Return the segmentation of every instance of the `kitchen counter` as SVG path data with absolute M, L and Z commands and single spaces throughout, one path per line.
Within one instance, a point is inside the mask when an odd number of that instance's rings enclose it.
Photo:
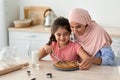
M 8 30 L 19 31 L 33 32 L 50 32 L 50 27 L 46 27 L 43 25 L 35 25 L 37 26 L 33 26 L 26 28 L 16 28 L 12 27 L 8 28 Z M 112 37 L 120 37 L 120 27 L 103 27 L 110 35 Z
M 31 80 L 31 78 L 36 78 L 36 80 L 120 80 L 120 66 L 102 66 L 94 65 L 88 70 L 83 70 L 67 71 L 62 71 L 56 70 L 53 66 L 53 62 L 51 61 L 43 60 L 45 61 L 40 61 L 39 64 L 40 66 L 36 68 L 37 67 L 30 67 L 24 68 L 20 70 L 16 71 L 0 76 L 0 80 Z M 51 79 L 46 76 L 47 73 L 52 73 L 52 77 Z M 27 73 L 28 70 L 31 71 L 31 76 L 28 76 Z
M 111 37 L 115 37 L 120 38 L 120 27 L 103 27 L 110 35 Z
M 20 31 L 23 32 L 21 31 L 26 32 L 45 32 L 49 33 L 50 31 L 50 27 L 46 27 L 43 25 L 34 25 L 36 26 L 32 26 L 24 28 L 19 28 L 11 27 L 7 29 L 10 31 Z

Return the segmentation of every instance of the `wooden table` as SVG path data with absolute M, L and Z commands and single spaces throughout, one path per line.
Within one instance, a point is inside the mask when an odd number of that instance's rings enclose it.
M 39 64 L 40 64 L 39 68 L 37 67 L 38 68 L 34 67 L 30 67 L 24 68 L 21 70 L 16 71 L 0 76 L 0 80 L 31 80 L 32 78 L 36 78 L 36 80 L 120 80 L 120 67 L 118 66 L 114 67 L 110 66 L 97 66 L 93 65 L 89 70 L 83 70 L 67 71 L 60 71 L 53 68 L 53 63 L 50 61 L 40 61 Z M 46 77 L 47 72 L 48 73 L 52 73 L 52 76 L 54 76 L 50 79 Z M 31 72 L 31 76 L 28 76 L 27 73 L 28 70 L 32 71 Z

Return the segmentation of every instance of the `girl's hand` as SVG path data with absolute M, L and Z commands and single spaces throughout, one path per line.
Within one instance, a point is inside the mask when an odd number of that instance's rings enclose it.
M 87 70 L 91 67 L 92 63 L 92 57 L 88 57 L 90 56 L 87 57 L 83 59 L 82 60 L 80 64 L 79 63 L 79 68 L 82 70 Z

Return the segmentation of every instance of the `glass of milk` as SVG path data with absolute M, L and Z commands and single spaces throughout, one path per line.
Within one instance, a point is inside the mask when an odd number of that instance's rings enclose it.
M 32 51 L 31 56 L 31 62 L 33 66 L 38 67 L 39 65 L 39 52 L 37 51 Z

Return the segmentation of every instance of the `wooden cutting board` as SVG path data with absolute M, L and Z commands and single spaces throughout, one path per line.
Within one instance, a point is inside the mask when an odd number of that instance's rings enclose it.
M 27 19 L 32 19 L 33 22 L 31 23 L 34 25 L 40 24 L 44 24 L 44 18 L 45 20 L 44 16 L 44 12 L 48 9 L 50 9 L 50 7 L 44 6 L 28 6 L 24 7 L 24 18 Z

